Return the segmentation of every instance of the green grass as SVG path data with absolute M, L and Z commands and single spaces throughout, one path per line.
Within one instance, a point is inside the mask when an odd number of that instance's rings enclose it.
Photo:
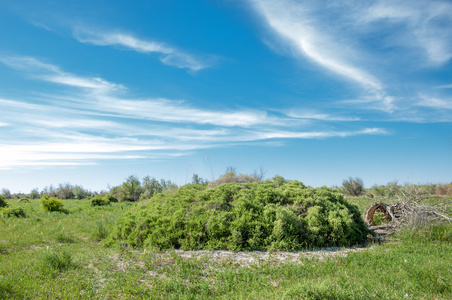
M 10 207 L 21 207 L 26 211 L 27 218 L 12 218 L 0 217 L 0 299 L 119 299 L 340 299 L 405 299 L 406 294 L 411 299 L 452 299 L 452 263 L 450 257 L 452 250 L 452 225 L 445 225 L 424 229 L 408 230 L 396 236 L 391 243 L 375 245 L 367 250 L 321 261 L 314 259 L 300 258 L 300 264 L 264 262 L 259 265 L 241 266 L 229 261 L 218 262 L 210 261 L 205 257 L 189 259 L 180 258 L 174 251 L 164 252 L 148 249 L 133 250 L 121 244 L 108 248 L 103 245 L 102 239 L 110 232 L 117 219 L 134 205 L 127 203 L 113 203 L 109 206 L 93 207 L 88 200 L 64 200 L 64 206 L 70 213 L 44 212 L 39 205 L 39 200 L 32 200 L 28 203 L 9 200 Z M 356 198 L 348 201 L 361 205 Z

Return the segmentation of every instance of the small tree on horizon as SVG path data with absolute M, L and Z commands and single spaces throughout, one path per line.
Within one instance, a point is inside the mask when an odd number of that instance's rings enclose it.
M 140 180 L 135 176 L 132 175 L 128 177 L 128 179 L 122 185 L 123 199 L 121 200 L 126 201 L 130 201 L 134 202 L 139 200 L 141 195 L 143 191 Z
M 11 193 L 9 189 L 5 188 L 3 188 L 1 193 L 5 198 L 6 199 L 11 199 Z
M 154 177 L 150 178 L 150 176 L 147 176 L 143 178 L 142 191 L 142 197 L 146 198 L 147 199 L 151 198 L 154 194 L 162 192 L 163 188 L 162 186 Z
M 344 179 L 342 183 L 342 190 L 344 194 L 352 196 L 359 196 L 363 195 L 365 191 L 364 188 L 364 184 L 362 179 L 357 177 L 355 178 L 349 177 L 348 179 Z

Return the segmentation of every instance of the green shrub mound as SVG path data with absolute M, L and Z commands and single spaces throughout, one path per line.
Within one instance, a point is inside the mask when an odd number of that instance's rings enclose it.
M 0 195 L 0 208 L 7 207 L 8 207 L 8 203 L 6 201 L 4 196 L 2 195 Z
M 108 194 L 109 195 L 105 195 L 105 196 L 110 202 L 111 203 L 117 203 L 118 201 L 118 200 L 115 196 Z
M 327 246 L 348 246 L 361 242 L 366 237 L 368 230 L 361 217 L 357 207 L 348 203 L 340 192 L 325 187 L 316 189 L 304 186 L 301 182 L 293 181 L 277 184 L 270 182 L 260 183 L 228 183 L 209 189 L 204 185 L 186 185 L 173 194 L 157 194 L 146 204 L 139 206 L 119 219 L 111 237 L 111 243 L 115 240 L 123 241 L 133 247 L 154 247 L 162 250 L 172 248 L 188 250 L 204 249 L 209 250 L 230 250 L 234 251 L 249 250 L 261 250 L 265 251 L 280 250 L 290 251 Z
M 64 207 L 63 201 L 55 197 L 53 197 L 44 196 L 40 199 L 41 205 L 41 207 L 47 212 L 59 212 L 68 213 L 68 212 Z
M 97 195 L 90 199 L 91 206 L 101 206 L 110 205 L 111 203 L 111 202 L 108 196 L 102 195 Z
M 25 218 L 27 217 L 25 212 L 22 207 L 10 208 L 6 207 L 8 208 L 4 208 L 1 212 L 3 216 L 8 217 L 15 217 L 19 218 L 21 217 Z

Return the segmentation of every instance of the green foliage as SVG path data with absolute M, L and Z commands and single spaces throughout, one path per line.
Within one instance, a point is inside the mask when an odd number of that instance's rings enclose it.
M 75 266 L 72 260 L 72 256 L 69 253 L 65 252 L 48 251 L 43 254 L 42 259 L 42 271 L 44 272 L 59 271 L 63 271 L 74 267 Z
M 167 191 L 175 190 L 177 189 L 177 185 L 170 180 L 167 180 L 161 179 L 159 183 L 155 178 L 151 178 L 147 175 L 143 180 L 142 189 L 142 193 L 140 197 L 140 200 L 149 199 L 154 195 L 158 193 L 161 193 Z
M 10 190 L 6 188 L 2 188 L 2 192 L 1 193 L 3 197 L 4 195 L 4 198 L 9 199 L 13 198 L 12 197 Z
M 72 191 L 73 194 L 75 199 L 79 199 L 78 200 L 86 198 L 88 196 L 88 192 L 83 189 L 82 187 L 76 186 Z
M 163 249 L 175 248 L 188 249 L 224 249 L 236 251 L 243 250 L 294 250 L 326 246 L 346 246 L 361 242 L 366 236 L 368 231 L 356 206 L 349 204 L 340 192 L 325 187 L 318 189 L 306 187 L 299 181 L 284 182 L 280 180 L 278 184 L 268 181 L 262 184 L 256 183 L 228 183 L 209 189 L 204 185 L 185 185 L 173 194 L 157 194 L 149 202 L 126 214 L 118 222 L 111 239 L 124 240 L 132 247 L 147 246 Z
M 74 191 L 73 193 L 74 187 L 69 183 L 65 183 L 63 184 L 59 184 L 59 186 L 56 192 L 57 193 L 57 197 L 61 199 L 73 199 L 74 197 Z
M 358 196 L 363 195 L 365 191 L 363 181 L 361 178 L 355 178 L 349 177 L 348 179 L 344 179 L 342 185 L 342 189 L 344 193 L 344 194 L 352 196 Z
M 22 209 L 24 208 L 18 207 L 13 208 L 11 207 L 6 207 L 1 210 L 2 215 L 6 217 L 15 217 L 19 218 L 21 217 L 25 218 L 27 217 L 25 211 Z
M 41 201 L 41 207 L 47 212 L 59 212 L 68 213 L 68 212 L 64 207 L 63 202 L 59 199 L 55 197 L 53 197 L 43 196 L 40 201 Z
M 117 203 L 118 201 L 118 199 L 112 195 L 108 194 L 104 196 L 111 202 L 109 203 Z
M 207 180 L 206 180 L 202 178 L 197 174 L 193 174 L 192 179 L 192 184 L 201 184 L 208 183 Z
M 284 177 L 277 175 L 273 177 L 270 182 L 271 182 L 275 185 L 277 186 L 275 187 L 279 187 L 287 183 L 288 182 Z
M 143 193 L 141 196 L 142 198 L 147 199 L 151 198 L 155 193 L 160 193 L 164 190 L 163 189 L 162 185 L 154 178 L 149 178 L 151 177 L 147 176 L 143 179 Z
M 411 242 L 411 243 L 415 241 L 420 242 L 441 242 L 452 243 L 452 225 L 445 223 L 447 224 L 435 224 L 430 226 L 418 227 L 409 227 L 404 230 L 397 235 L 401 238 L 407 242 Z
M 110 200 L 109 196 L 101 195 L 98 195 L 91 198 L 90 202 L 91 206 L 101 206 L 110 205 Z M 115 197 L 111 196 L 110 197 L 114 198 Z
M 142 192 L 142 189 L 141 184 L 137 177 L 133 176 L 129 176 L 127 180 L 123 183 L 122 187 L 124 199 L 122 200 L 126 201 L 130 201 L 135 202 L 133 201 L 138 201 Z
M 139 181 L 137 177 L 131 175 L 127 179 L 121 186 L 117 186 L 113 188 L 109 193 L 121 202 L 125 201 L 129 201 L 134 202 L 139 200 L 141 195 L 143 192 L 143 188 L 140 181 Z
M 7 207 L 8 207 L 8 203 L 6 201 L 4 196 L 2 195 L 0 195 L 0 208 Z
M 0 219 L 0 299 L 115 299 L 120 297 L 126 299 L 345 299 L 452 299 L 452 261 L 449 256 L 452 251 L 452 224 L 443 224 L 439 227 L 419 228 L 395 236 L 396 242 L 355 249 L 291 253 L 289 260 L 282 260 L 278 253 L 265 253 L 267 260 L 241 260 L 242 254 L 225 255 L 221 254 L 181 253 L 177 251 L 160 251 L 147 247 L 139 251 L 134 251 L 124 243 L 107 249 L 94 232 L 110 232 L 111 225 L 123 214 L 142 205 L 128 202 L 120 203 L 99 209 L 91 206 L 88 198 L 80 201 L 64 201 L 66 207 L 73 212 L 69 215 L 45 213 L 39 209 L 40 202 L 31 200 L 29 204 L 23 206 L 30 218 Z M 363 207 L 363 212 L 374 200 L 362 198 L 353 198 L 346 200 L 362 206 L 362 201 L 369 201 Z M 7 200 L 10 206 L 17 207 L 19 199 Z M 437 204 L 451 199 L 437 198 Z M 63 258 L 63 252 L 68 253 L 71 259 Z M 253 252 L 243 254 L 247 257 L 254 256 Z
M 39 196 L 39 192 L 38 188 L 33 188 L 35 189 L 32 189 L 29 195 L 30 198 L 33 199 L 37 199 Z
M 94 240 L 99 241 L 107 237 L 109 233 L 106 226 L 104 221 L 102 220 L 98 220 L 95 225 L 93 230 L 91 234 L 91 236 Z

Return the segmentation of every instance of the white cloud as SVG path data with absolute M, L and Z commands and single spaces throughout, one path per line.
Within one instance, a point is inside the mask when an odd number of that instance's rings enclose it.
M 256 110 L 230 111 L 226 110 L 216 111 L 191 107 L 183 101 L 178 101 L 161 98 L 157 99 L 129 99 L 120 97 L 126 87 L 109 82 L 101 78 L 83 77 L 62 71 L 59 67 L 44 63 L 34 58 L 26 57 L 0 58 L 1 61 L 13 68 L 25 71 L 32 76 L 41 80 L 86 89 L 89 93 L 73 97 L 71 107 L 86 110 L 96 110 L 101 113 L 108 113 L 112 116 L 120 116 L 165 122 L 207 124 L 226 126 L 251 126 L 259 124 L 269 124 L 294 123 L 293 120 L 269 117 L 266 112 Z M 9 105 L 30 105 L 16 102 Z M 57 104 L 61 106 L 61 98 L 57 97 Z
M 417 47 L 424 50 L 426 56 L 430 63 L 440 65 L 449 61 L 452 57 L 452 13 L 452 3 L 443 1 L 432 1 L 428 0 L 408 1 L 404 0 L 394 1 L 383 0 L 371 5 L 360 17 L 364 22 L 372 22 L 383 21 L 390 22 L 393 28 L 400 24 L 404 25 L 404 31 L 396 30 L 401 46 L 408 47 Z
M 68 86 L 79 88 L 85 88 L 95 92 L 104 93 L 116 91 L 125 89 L 122 85 L 114 84 L 97 77 L 82 77 L 63 71 L 57 66 L 43 62 L 35 58 L 20 56 L 12 56 L 8 57 L 0 57 L 0 61 L 9 66 L 15 69 L 27 72 L 29 74 L 38 79 Z
M 379 80 L 352 62 L 350 57 L 356 57 L 357 53 L 346 44 L 341 42 L 318 29 L 315 23 L 315 20 L 310 14 L 309 8 L 301 3 L 289 0 L 251 0 L 255 8 L 263 17 L 270 28 L 292 46 L 297 53 L 301 54 L 327 69 L 360 84 L 367 89 L 376 90 L 381 90 L 382 86 Z
M 337 99 L 336 104 L 352 104 L 359 109 L 383 111 L 391 115 L 398 113 L 423 114 L 417 108 L 416 101 L 408 101 L 421 92 L 434 94 L 435 87 L 415 80 L 413 75 L 425 71 L 434 72 L 452 60 L 452 2 L 421 0 L 417 1 L 403 0 L 360 1 L 298 0 L 249 0 L 254 10 L 261 18 L 276 40 L 272 46 L 281 44 L 290 49 L 298 61 L 304 64 L 306 58 L 320 67 L 350 81 L 352 88 L 359 87 L 355 100 Z M 439 88 L 450 88 L 449 84 Z M 269 38 L 265 37 L 268 45 Z M 331 116 L 317 116 L 326 118 Z
M 162 63 L 179 68 L 186 69 L 193 71 L 198 71 L 212 66 L 218 60 L 211 56 L 198 56 L 186 53 L 174 47 L 164 44 L 164 43 L 140 39 L 130 34 L 123 33 L 103 32 L 98 32 L 80 28 L 76 28 L 74 31 L 75 38 L 82 43 L 88 43 L 101 46 L 118 46 L 138 52 L 143 53 L 159 53 L 163 56 L 160 59 Z
M 437 88 L 448 89 L 452 89 L 452 84 L 448 84 L 446 85 L 442 85 L 435 87 Z
M 0 169 L 8 169 L 32 167 L 90 165 L 106 159 L 145 159 L 182 155 L 195 150 L 276 139 L 310 139 L 351 136 L 361 134 L 384 134 L 384 129 L 368 129 L 353 131 L 323 130 L 318 126 L 316 131 L 303 130 L 312 122 L 327 121 L 355 121 L 355 119 L 315 112 L 295 113 L 272 113 L 262 110 L 251 110 L 203 109 L 192 106 L 188 102 L 165 99 L 145 99 L 127 98 L 124 92 L 127 88 L 96 77 L 85 77 L 62 71 L 59 67 L 28 57 L 0 58 L 4 63 L 37 79 L 59 84 L 63 84 L 78 89 L 69 96 L 56 93 L 38 96 L 34 95 L 32 104 L 25 99 L 20 101 L 0 99 L 0 110 L 7 111 L 1 124 L 7 124 L 15 131 L 14 135 L 0 131 L 0 137 L 8 141 L 0 146 Z
M 302 132 L 276 131 L 270 132 L 261 132 L 258 136 L 262 139 L 284 138 L 297 139 L 316 139 L 338 137 L 346 137 L 360 135 L 384 135 L 389 133 L 385 130 L 380 128 L 366 128 L 366 129 L 354 131 L 324 131 Z
M 119 98 L 109 97 L 102 97 L 96 106 L 100 110 L 107 111 L 125 116 L 165 122 L 186 123 L 208 124 L 226 126 L 243 126 L 245 127 L 259 124 L 272 123 L 272 119 L 268 117 L 266 112 L 258 111 L 214 111 L 190 107 L 183 101 L 177 101 L 165 99 L 133 100 L 127 100 Z
M 307 110 L 302 111 L 296 110 L 292 110 L 287 113 L 288 116 L 294 118 L 311 120 L 330 121 L 359 121 L 362 119 L 358 117 L 352 117 L 340 116 L 323 113 L 315 112 L 317 111 Z
M 145 53 L 156 52 L 166 54 L 174 53 L 174 49 L 157 42 L 140 40 L 130 35 L 119 33 L 103 33 L 84 30 L 77 28 L 74 32 L 76 39 L 83 43 L 88 43 L 101 46 L 109 46 L 113 45 L 122 46 L 133 50 L 139 52 Z
M 452 98 L 446 99 L 441 99 L 424 95 L 421 95 L 421 101 L 418 102 L 418 105 L 421 106 L 434 108 L 445 109 L 452 109 Z

